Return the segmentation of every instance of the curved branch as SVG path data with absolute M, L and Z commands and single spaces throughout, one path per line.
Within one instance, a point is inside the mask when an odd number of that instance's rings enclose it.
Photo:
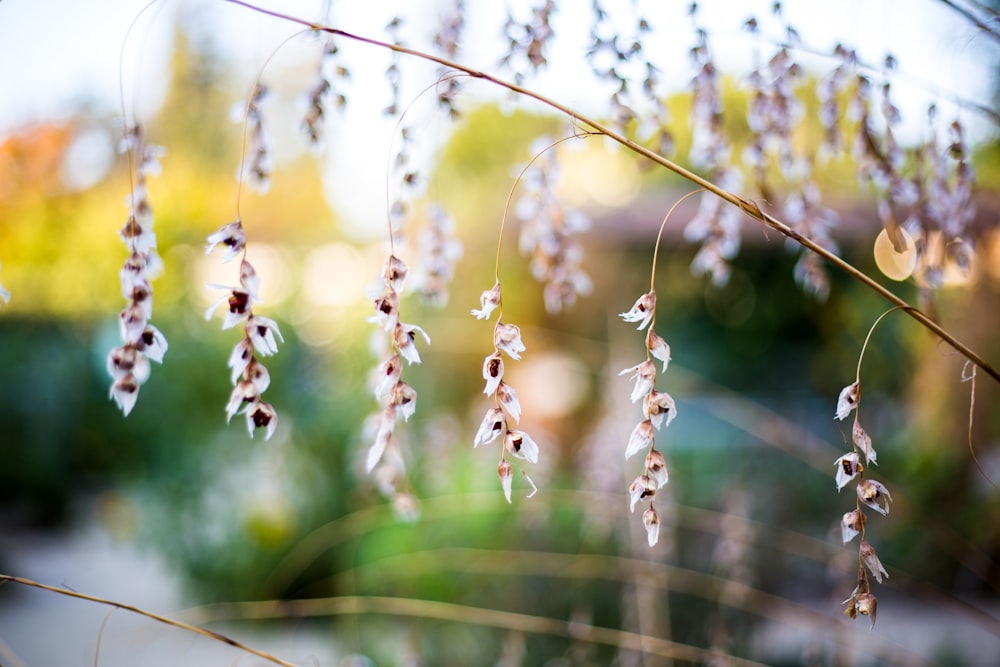
M 779 219 L 762 211 L 757 204 L 726 190 L 617 132 L 605 125 L 535 91 L 439 56 L 407 47 L 378 40 L 255 6 L 244 0 L 224 0 L 257 12 L 306 26 L 312 29 L 408 55 L 465 73 L 474 78 L 482 79 L 518 94 L 535 100 L 589 127 L 635 153 L 644 157 L 740 208 L 745 214 L 814 252 L 833 265 L 867 286 L 895 306 L 906 311 L 909 315 L 1000 383 L 1000 371 L 917 308 L 909 304 L 865 273 L 790 227 Z

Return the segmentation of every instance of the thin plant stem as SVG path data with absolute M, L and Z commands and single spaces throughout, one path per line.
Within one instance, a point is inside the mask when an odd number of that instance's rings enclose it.
M 908 303 L 865 273 L 775 217 L 761 210 L 758 204 L 728 191 L 619 133 L 609 127 L 535 91 L 445 58 L 411 48 L 366 37 L 256 6 L 244 0 L 224 0 L 231 3 L 277 18 L 301 24 L 313 29 L 415 57 L 466 73 L 474 78 L 483 80 L 539 102 L 606 136 L 626 148 L 673 172 L 739 208 L 747 215 L 819 255 L 831 264 L 865 285 L 891 303 L 906 311 L 912 318 L 946 342 L 1000 383 L 1000 371 L 924 313 Z
M 132 605 L 74 591 L 69 589 L 52 586 L 21 577 L 0 574 L 0 585 L 8 582 L 36 588 L 66 596 L 110 606 L 132 612 L 159 622 L 217 641 L 224 643 L 283 667 L 297 667 L 292 663 L 288 662 L 217 632 L 196 626 L 148 611 Z

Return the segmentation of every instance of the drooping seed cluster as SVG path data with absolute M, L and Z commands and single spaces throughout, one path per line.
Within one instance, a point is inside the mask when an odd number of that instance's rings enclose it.
M 671 356 L 670 347 L 653 329 L 656 305 L 656 292 L 652 290 L 638 299 L 629 311 L 619 315 L 627 322 L 638 323 L 638 331 L 649 327 L 645 339 L 647 360 L 622 371 L 619 375 L 631 375 L 635 383 L 629 399 L 634 403 L 642 399 L 643 420 L 638 423 L 630 435 L 625 452 L 626 460 L 639 453 L 646 451 L 644 470 L 629 486 L 630 512 L 641 501 L 649 499 L 650 504 L 642 516 L 650 548 L 655 545 L 659 537 L 659 516 L 654 507 L 652 499 L 660 488 L 667 484 L 669 477 L 665 457 L 655 446 L 655 433 L 669 425 L 676 415 L 675 401 L 669 394 L 655 390 L 657 371 L 654 358 L 662 363 L 662 371 L 666 372 Z
M 536 72 L 546 64 L 549 45 L 555 35 L 550 22 L 556 10 L 555 0 L 540 0 L 532 7 L 530 19 L 522 22 L 509 13 L 504 26 L 504 36 L 507 41 L 507 51 L 500 63 L 512 72 L 516 83 L 522 83 L 529 70 Z
M 401 84 L 402 76 L 399 61 L 399 53 L 393 51 L 390 57 L 390 63 L 383 74 L 390 87 L 391 93 L 390 103 L 383 109 L 383 113 L 388 116 L 395 116 L 401 112 Z M 396 46 L 403 46 L 401 34 L 405 22 L 401 16 L 395 14 L 385 26 L 385 31 L 392 44 Z
M 742 181 L 739 171 L 730 165 L 731 147 L 722 125 L 722 103 L 718 73 L 709 48 L 707 31 L 695 25 L 697 40 L 689 54 L 697 72 L 691 83 L 693 94 L 691 117 L 693 134 L 689 158 L 694 165 L 709 172 L 711 178 L 719 187 L 731 192 L 739 191 Z M 729 261 L 737 255 L 741 244 L 740 231 L 741 214 L 738 208 L 727 205 L 719 197 L 703 197 L 696 216 L 684 228 L 684 238 L 690 242 L 699 242 L 701 246 L 691 264 L 691 270 L 696 275 L 710 274 L 714 285 L 721 286 L 727 284 L 730 274 Z M 697 5 L 692 2 L 691 15 L 696 15 Z
M 869 573 L 879 583 L 889 576 L 866 537 L 867 516 L 862 509 L 862 505 L 883 515 L 887 515 L 892 498 L 887 488 L 881 482 L 864 478 L 865 467 L 876 462 L 876 454 L 870 437 L 861 425 L 856 411 L 852 431 L 853 450 L 837 459 L 836 483 L 838 491 L 857 477 L 855 510 L 844 514 L 841 521 L 842 539 L 845 544 L 860 534 L 859 561 L 857 583 L 851 595 L 844 603 L 848 605 L 844 613 L 853 619 L 859 614 L 869 616 L 872 628 L 876 620 L 877 598 L 871 592 Z M 861 394 L 860 382 L 856 381 L 842 390 L 838 399 L 836 418 L 842 420 L 858 407 Z M 862 455 L 866 461 L 861 462 Z
M 564 208 L 553 188 L 559 179 L 557 158 L 554 150 L 545 150 L 537 145 L 552 145 L 547 139 L 538 140 L 532 152 L 541 155 L 523 173 L 524 193 L 517 203 L 515 213 L 521 224 L 519 247 L 522 254 L 531 257 L 530 265 L 533 276 L 544 285 L 544 300 L 547 312 L 555 314 L 573 305 L 578 297 L 589 294 L 592 289 L 591 279 L 583 269 L 583 249 L 578 239 L 579 234 L 589 228 L 590 220 L 580 210 Z
M 265 194 L 270 190 L 272 167 L 268 138 L 266 133 L 261 106 L 262 101 L 266 98 L 269 92 L 267 87 L 258 81 L 254 87 L 245 106 L 239 105 L 233 108 L 233 116 L 236 122 L 246 122 L 246 154 L 250 157 L 243 160 L 241 178 L 246 180 L 252 188 L 260 194 Z
M 433 38 L 433 43 L 444 57 L 452 60 L 456 58 L 463 38 L 466 16 L 466 8 L 464 0 L 452 0 L 451 7 L 441 12 L 438 27 Z M 456 100 L 461 88 L 459 76 L 448 76 L 448 72 L 442 68 L 438 72 L 440 80 L 436 90 L 439 108 L 445 111 L 452 120 L 459 118 L 460 113 L 456 105 Z
M 832 252 L 836 253 L 840 251 L 831 233 L 838 223 L 840 218 L 836 212 L 822 204 L 820 190 L 812 177 L 812 169 L 808 165 L 800 187 L 787 197 L 783 209 L 785 220 L 791 228 Z M 820 256 L 809 250 L 796 245 L 800 255 L 794 269 L 794 278 L 801 288 L 812 294 L 822 303 L 829 296 L 830 286 L 829 274 Z
M 474 439 L 474 447 L 491 443 L 498 438 L 502 438 L 501 458 L 498 467 L 498 474 L 506 500 L 511 503 L 513 472 L 513 467 L 506 457 L 508 453 L 513 457 L 534 463 L 538 461 L 539 447 L 527 432 L 511 427 L 520 421 L 521 409 L 516 390 L 504 381 L 504 361 L 502 352 L 514 360 L 520 360 L 520 353 L 525 350 L 519 326 L 502 322 L 501 284 L 497 282 L 491 289 L 483 292 L 480 299 L 481 308 L 470 311 L 479 320 L 489 320 L 494 309 L 501 308 L 495 325 L 493 337 L 494 349 L 484 360 L 482 372 L 485 383 L 484 394 L 493 398 L 495 405 L 487 410 Z M 524 473 L 527 480 L 534 487 L 528 475 Z
M 119 327 L 123 345 L 110 350 L 107 360 L 107 368 L 113 380 L 110 389 L 110 396 L 126 416 L 130 413 L 136 402 L 140 387 L 149 377 L 151 360 L 161 364 L 167 349 L 167 341 L 161 332 L 148 321 L 152 318 L 153 295 L 151 281 L 162 271 L 162 262 L 156 250 L 157 241 L 153 226 L 153 211 L 148 198 L 147 176 L 160 174 L 159 158 L 164 154 L 162 148 L 145 144 L 142 127 L 137 124 L 127 128 L 121 149 L 134 157 L 136 162 L 134 181 L 128 203 L 130 211 L 125 225 L 121 228 L 119 235 L 130 253 L 119 274 L 122 294 L 128 303 L 119 316 Z
M 750 94 L 747 117 L 752 139 L 743 153 L 743 163 L 752 169 L 759 189 L 765 199 L 773 199 L 767 181 L 768 153 L 777 153 L 779 167 L 786 179 L 792 180 L 796 178 L 800 160 L 793 153 L 793 144 L 790 140 L 795 125 L 802 116 L 802 106 L 795 94 L 794 87 L 801 75 L 801 68 L 794 58 L 792 48 L 798 45 L 798 32 L 790 25 L 785 25 L 786 40 L 779 44 L 777 51 L 764 66 L 758 65 L 750 74 L 748 82 Z M 749 19 L 743 26 L 752 33 L 757 34 L 759 29 L 755 19 Z M 781 3 L 775 3 L 773 12 L 780 17 Z
M 318 65 L 314 83 L 306 94 L 307 109 L 302 122 L 302 128 L 312 149 L 319 150 L 323 145 L 331 100 L 337 109 L 343 110 L 348 102 L 345 94 L 338 85 L 350 78 L 349 70 L 338 61 L 339 50 L 334 40 L 330 37 L 324 44 L 321 58 Z
M 278 422 L 277 414 L 273 406 L 262 399 L 262 395 L 270 385 L 270 374 L 257 356 L 272 356 L 278 352 L 278 341 L 284 342 L 275 320 L 253 313 L 253 306 L 260 301 L 260 279 L 254 268 L 246 258 L 246 237 L 241 221 L 237 220 L 221 227 L 207 238 L 206 254 L 211 254 L 216 247 L 223 247 L 222 263 L 227 263 L 241 254 L 239 286 L 233 287 L 218 285 L 213 286 L 229 292 L 206 310 L 206 319 L 210 319 L 218 307 L 224 303 L 227 307 L 221 329 L 226 330 L 242 324 L 244 335 L 232 350 L 228 362 L 234 387 L 226 406 L 227 423 L 237 414 L 245 415 L 247 428 L 251 438 L 259 427 L 265 429 L 265 439 L 270 439 L 274 433 Z
M 432 203 L 427 206 L 427 220 L 418 232 L 417 245 L 420 262 L 415 271 L 416 289 L 425 301 L 436 306 L 442 307 L 448 302 L 448 288 L 454 276 L 456 262 L 462 257 L 464 250 L 461 241 L 456 237 L 454 220 L 439 204 Z
M 398 515 L 412 516 L 416 500 L 406 490 L 405 465 L 395 433 L 396 425 L 401 417 L 406 422 L 415 412 L 417 391 L 402 379 L 403 359 L 409 364 L 419 364 L 421 360 L 416 344 L 417 333 L 430 345 L 430 338 L 420 326 L 401 322 L 399 318 L 399 294 L 403 289 L 408 272 L 406 264 L 394 255 L 390 255 L 383 266 L 382 279 L 387 291 L 374 300 L 375 314 L 369 319 L 388 335 L 387 355 L 376 369 L 374 379 L 374 394 L 380 405 L 380 411 L 371 419 L 374 426 L 374 442 L 368 449 L 365 465 L 366 471 L 374 476 L 382 493 L 391 498 Z

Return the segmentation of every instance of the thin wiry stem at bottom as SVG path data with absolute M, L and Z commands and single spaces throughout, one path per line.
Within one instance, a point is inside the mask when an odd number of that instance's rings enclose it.
M 64 588 L 47 585 L 22 577 L 0 574 L 0 585 L 8 582 L 15 583 L 44 590 L 62 595 L 122 609 L 183 630 L 217 641 L 224 643 L 283 667 L 296 667 L 294 664 L 283 660 L 263 651 L 254 648 L 220 633 L 176 620 L 132 605 L 78 592 Z

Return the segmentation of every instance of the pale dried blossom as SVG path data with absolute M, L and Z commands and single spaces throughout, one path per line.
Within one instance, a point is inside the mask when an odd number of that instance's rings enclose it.
M 879 482 L 869 479 L 865 479 L 860 482 L 857 487 L 857 493 L 859 500 L 867 506 L 883 515 L 889 514 L 889 504 L 892 500 L 891 496 L 887 488 Z
M 865 454 L 866 464 L 870 464 L 876 462 L 877 454 L 873 447 L 871 438 L 856 419 L 852 428 L 852 440 L 856 448 Z
M 646 395 L 643 405 L 643 413 L 646 418 L 651 421 L 652 425 L 658 430 L 662 427 L 667 427 L 676 416 L 676 407 L 674 399 L 667 392 L 660 392 L 653 390 Z
M 855 382 L 843 388 L 839 394 L 835 418 L 841 420 L 847 417 L 857 406 L 860 396 L 860 387 L 859 382 Z
M 404 287 L 408 272 L 407 264 L 394 254 L 390 254 L 383 265 L 381 279 L 387 291 L 373 299 L 375 314 L 368 319 L 386 334 L 388 354 L 377 366 L 372 377 L 373 391 L 381 406 L 380 412 L 370 418 L 374 425 L 373 440 L 366 453 L 364 469 L 376 479 L 380 491 L 393 499 L 393 503 L 400 502 L 407 504 L 408 500 L 399 500 L 401 496 L 411 496 L 400 488 L 405 485 L 405 468 L 395 433 L 397 420 L 408 421 L 415 413 L 418 395 L 416 390 L 402 379 L 402 359 L 411 364 L 422 362 L 416 344 L 418 333 L 428 345 L 431 339 L 420 326 L 399 321 L 400 304 L 399 293 Z
M 638 298 L 629 311 L 620 314 L 620 317 L 627 322 L 639 322 L 637 329 L 641 330 L 650 324 L 655 314 L 656 300 L 656 296 L 655 291 L 651 291 Z
M 835 461 L 835 465 L 837 466 L 836 481 L 838 492 L 864 469 L 859 461 L 859 456 L 856 450 L 842 456 Z
M 165 153 L 161 148 L 146 144 L 141 126 L 133 125 L 127 129 L 121 145 L 122 150 L 131 152 L 136 162 L 132 191 L 127 201 L 130 210 L 126 223 L 118 233 L 130 253 L 119 273 L 122 294 L 128 303 L 119 314 L 119 328 L 123 345 L 111 350 L 106 365 L 113 380 L 108 394 L 127 417 L 136 404 L 139 388 L 149 377 L 149 359 L 161 364 L 168 347 L 166 339 L 158 329 L 149 323 L 153 310 L 153 296 L 151 282 L 162 270 L 162 263 L 156 251 L 156 236 L 153 230 L 153 210 L 148 199 L 147 178 L 160 173 L 159 158 Z M 9 294 L 0 285 L 0 298 L 9 302 Z
M 626 461 L 634 455 L 652 446 L 655 439 L 655 433 L 651 420 L 647 419 L 638 423 L 634 428 L 630 436 L 626 448 L 625 455 Z
M 480 298 L 481 308 L 472 310 L 471 312 L 478 320 L 489 319 L 493 310 L 499 306 L 501 302 L 500 297 L 500 285 L 498 281 L 491 289 L 483 292 Z
M 221 327 L 225 330 L 231 328 L 240 322 L 244 322 L 244 336 L 234 347 L 227 362 L 234 386 L 226 406 L 227 423 L 237 414 L 244 414 L 249 434 L 252 438 L 257 429 L 265 429 L 265 439 L 270 439 L 276 430 L 278 417 L 274 407 L 262 400 L 262 395 L 270 385 L 270 374 L 256 356 L 270 356 L 278 352 L 278 341 L 284 342 L 277 323 L 273 319 L 253 314 L 253 305 L 257 300 L 260 284 L 259 276 L 244 255 L 241 262 L 240 277 L 241 287 L 226 288 L 230 293 L 207 310 L 205 318 L 211 318 L 218 305 L 226 301 L 228 308 Z M 224 235 L 234 231 L 231 222 L 209 237 L 209 253 L 219 242 L 220 233 Z M 224 262 L 229 260 L 228 250 Z M 233 247 L 223 242 L 228 249 Z M 238 232 L 242 237 L 242 227 Z
M 416 271 L 416 289 L 424 300 L 434 305 L 444 306 L 448 299 L 448 287 L 454 276 L 456 262 L 462 257 L 464 250 L 461 242 L 455 237 L 455 222 L 439 204 L 428 205 L 427 222 L 420 230 L 417 239 L 420 262 Z
M 820 191 L 812 177 L 811 167 L 802 166 L 806 172 L 799 187 L 787 197 L 783 210 L 786 222 L 796 231 L 832 253 L 838 253 L 839 249 L 830 234 L 839 222 L 839 216 L 835 211 L 822 205 Z M 822 302 L 829 296 L 830 285 L 829 276 L 819 255 L 795 243 L 795 248 L 801 253 L 794 269 L 794 278 L 801 287 Z
M 511 465 L 506 459 L 507 454 L 534 464 L 538 462 L 539 446 L 525 431 L 513 429 L 510 424 L 520 422 L 522 410 L 517 394 L 512 386 L 503 381 L 504 367 L 502 351 L 515 360 L 520 360 L 520 353 L 526 349 L 522 341 L 519 327 L 512 324 L 504 324 L 499 316 L 494 326 L 493 343 L 493 352 L 484 358 L 482 374 L 485 383 L 484 394 L 493 397 L 496 406 L 488 409 L 475 436 L 473 445 L 487 444 L 502 436 L 502 447 L 498 473 L 506 499 L 510 502 L 513 474 Z M 470 311 L 478 319 L 489 319 L 491 312 L 501 305 L 501 289 L 498 281 L 491 289 L 483 292 L 480 300 L 482 309 Z M 537 490 L 526 473 L 521 471 L 534 489 L 528 497 L 532 497 Z
M 590 221 L 581 211 L 564 207 L 555 190 L 558 179 L 558 167 L 556 151 L 546 149 L 553 145 L 547 137 L 534 142 L 531 150 L 537 156 L 522 175 L 524 193 L 515 206 L 516 217 L 521 221 L 519 248 L 522 255 L 530 256 L 530 267 L 534 278 L 544 286 L 543 293 L 546 310 L 551 314 L 558 313 L 574 304 L 578 296 L 588 295 L 592 289 L 591 280 L 582 267 L 584 254 L 579 239 L 580 234 L 590 227 Z
M 642 515 L 642 520 L 647 533 L 647 540 L 650 548 L 656 545 L 659 537 L 660 523 L 658 514 L 651 504 Z
M 646 473 L 655 483 L 657 488 L 661 488 L 667 484 L 669 480 L 669 475 L 665 458 L 662 453 L 652 447 L 646 456 L 645 467 Z
M 349 70 L 341 64 L 337 58 L 339 51 L 333 39 L 329 37 L 324 44 L 322 53 L 313 85 L 306 93 L 306 110 L 302 124 L 303 131 L 306 135 L 311 147 L 318 148 L 322 146 L 331 100 L 338 109 L 342 109 L 346 106 L 347 98 L 336 86 L 350 77 Z
M 842 536 L 842 540 L 845 545 L 861 532 L 864 524 L 864 515 L 858 508 L 844 514 L 841 521 Z
M 656 334 L 651 327 L 647 333 L 647 339 L 646 341 L 647 347 L 652 357 L 662 362 L 662 372 L 666 372 L 668 366 L 671 359 L 671 352 L 670 347 L 663 338 Z
M 877 598 L 867 590 L 867 582 L 863 592 L 860 586 L 854 590 L 850 598 L 843 603 L 848 605 L 844 613 L 852 619 L 856 618 L 858 614 L 870 616 L 870 630 L 874 627 L 876 617 L 877 603 Z
M 654 497 L 657 489 L 656 483 L 651 480 L 645 473 L 636 478 L 629 487 L 629 493 L 630 511 L 634 512 L 636 504 L 641 500 Z
M 246 180 L 260 194 L 265 194 L 269 191 L 272 168 L 270 152 L 260 103 L 268 96 L 268 88 L 259 82 L 255 83 L 245 106 L 239 105 L 234 107 L 232 115 L 236 122 L 244 122 L 244 132 L 247 137 L 247 151 L 249 158 L 244 156 L 239 177 Z
M 622 376 L 630 373 L 635 378 L 635 385 L 630 395 L 630 401 L 635 402 L 648 394 L 652 389 L 655 382 L 656 374 L 655 364 L 649 359 L 634 366 L 623 370 L 618 374 Z
M 886 578 L 890 577 L 879 559 L 874 549 L 866 540 L 862 539 L 860 544 L 859 553 L 861 559 L 864 564 L 878 583 L 882 583 L 883 576 Z
M 507 41 L 507 51 L 500 64 L 510 69 L 514 75 L 515 82 L 522 82 L 527 72 L 524 64 L 534 72 L 547 64 L 547 56 L 548 46 L 554 35 L 550 21 L 556 9 L 555 0 L 540 0 L 531 9 L 531 19 L 522 22 L 517 20 L 509 13 L 504 26 L 504 35 Z
M 222 262 L 226 263 L 242 253 L 246 244 L 246 236 L 241 222 L 238 218 L 237 220 L 222 226 L 215 232 L 208 236 L 206 244 L 206 255 L 210 255 L 217 246 L 221 244 L 225 249 Z

